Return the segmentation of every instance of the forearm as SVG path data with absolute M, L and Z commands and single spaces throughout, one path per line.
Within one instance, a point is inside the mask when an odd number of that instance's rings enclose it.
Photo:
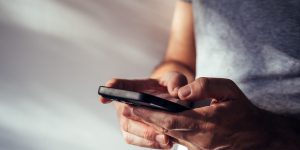
M 159 79 L 162 76 L 167 72 L 174 71 L 185 75 L 189 82 L 193 81 L 195 77 L 195 55 L 196 57 L 195 46 L 194 32 L 193 21 L 192 8 L 191 4 L 182 1 L 178 1 L 175 8 L 169 40 L 164 59 L 161 64 L 156 67 L 152 73 L 151 78 Z
M 191 69 L 193 68 L 189 66 L 184 64 L 179 61 L 173 60 L 165 60 L 157 66 L 153 71 L 151 76 L 149 77 L 156 79 L 160 79 L 166 72 L 170 72 L 171 71 L 180 73 L 184 75 L 185 75 L 188 80 L 189 83 L 193 81 L 195 78 L 195 70 Z

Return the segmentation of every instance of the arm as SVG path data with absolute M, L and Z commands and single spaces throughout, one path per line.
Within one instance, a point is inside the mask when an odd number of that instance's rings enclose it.
M 155 68 L 151 77 L 155 79 L 160 79 L 164 73 L 172 71 L 180 73 L 185 75 L 189 82 L 193 81 L 195 77 L 195 64 L 196 60 L 195 55 L 196 57 L 195 44 L 194 34 L 193 19 L 192 8 L 191 4 L 182 1 L 178 1 L 175 10 L 171 30 L 169 41 L 165 56 L 161 64 Z
M 195 61 L 195 50 L 193 32 L 192 9 L 191 5 L 182 1 L 178 1 L 176 5 L 169 43 L 165 57 L 161 64 L 155 69 L 151 77 L 153 79 L 137 80 L 114 79 L 107 82 L 105 86 L 116 88 L 142 92 L 145 90 L 153 89 L 157 91 L 166 92 L 162 90 L 161 85 L 157 82 L 162 81 L 161 78 L 166 77 L 165 83 L 173 83 L 171 84 L 162 84 L 167 86 L 169 92 L 172 91 L 172 96 L 177 95 L 177 91 L 172 87 L 185 85 L 187 82 L 187 77 L 189 81 L 194 81 Z M 172 145 L 172 143 L 168 137 L 162 133 L 156 131 L 154 128 L 143 122 L 138 118 L 129 118 L 128 115 L 133 110 L 127 105 L 120 103 L 115 103 L 116 109 L 120 120 L 121 130 L 125 140 L 129 144 L 151 148 L 169 149 Z M 105 104 L 111 101 L 102 97 L 99 100 Z M 171 76 L 167 77 L 168 71 Z

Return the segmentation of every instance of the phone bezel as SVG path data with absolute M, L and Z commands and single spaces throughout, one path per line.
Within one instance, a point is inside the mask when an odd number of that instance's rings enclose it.
M 106 98 L 116 101 L 124 103 L 131 105 L 140 106 L 142 106 L 150 108 L 158 109 L 171 112 L 181 112 L 186 110 L 193 109 L 189 106 L 188 106 L 170 101 L 156 96 L 141 92 L 127 91 L 129 90 L 110 88 L 111 87 L 100 86 L 98 92 L 98 94 Z

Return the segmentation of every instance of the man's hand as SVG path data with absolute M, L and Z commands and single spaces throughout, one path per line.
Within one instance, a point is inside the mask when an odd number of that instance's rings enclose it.
M 210 106 L 200 108 L 196 108 L 192 110 L 179 113 L 171 113 L 143 108 L 137 107 L 133 107 L 132 114 L 127 116 L 137 117 L 148 123 L 160 132 L 168 135 L 174 138 L 177 142 L 186 146 L 191 150 L 208 149 L 232 149 L 236 150 L 253 149 L 285 149 L 283 148 L 295 149 L 299 148 L 299 137 L 297 137 L 297 133 L 293 133 L 292 128 L 293 127 L 286 123 L 289 120 L 259 109 L 252 104 L 232 80 L 216 78 L 199 78 L 193 82 L 179 89 L 178 95 L 181 100 L 192 101 L 198 101 L 204 99 L 211 98 L 212 102 Z
M 151 126 L 143 122 L 140 118 L 135 116 L 131 116 L 132 110 L 128 105 L 121 103 L 115 101 L 115 105 L 120 121 L 121 128 L 125 141 L 129 144 L 150 148 L 163 149 L 167 149 L 172 147 L 172 143 L 167 135 L 158 132 Z M 136 80 L 114 79 L 111 80 L 106 83 L 106 87 L 111 87 L 119 89 L 123 89 L 132 91 L 148 93 L 149 94 L 155 95 L 162 98 L 167 99 L 172 101 L 174 99 L 173 95 L 177 95 L 179 88 L 187 83 L 186 79 L 183 75 L 173 72 L 169 72 L 164 75 L 160 81 L 154 79 Z M 100 101 L 103 103 L 107 103 L 111 101 L 100 96 Z

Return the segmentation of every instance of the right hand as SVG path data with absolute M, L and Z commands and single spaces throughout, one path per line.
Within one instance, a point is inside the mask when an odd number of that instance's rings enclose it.
M 162 133 L 157 132 L 154 128 L 147 124 L 142 121 L 139 117 L 135 116 L 128 116 L 128 114 L 132 114 L 132 107 L 122 103 L 114 102 L 120 122 L 122 133 L 126 142 L 133 145 L 150 148 L 159 149 L 170 149 L 173 144 L 168 136 Z M 155 79 L 133 80 L 117 79 L 113 79 L 108 81 L 105 86 L 114 88 L 146 93 L 170 100 L 177 96 L 178 90 L 181 86 L 184 86 L 187 82 L 186 78 L 182 75 L 178 73 L 173 72 L 169 72 L 164 75 L 159 81 Z M 111 101 L 100 96 L 100 101 L 103 103 L 107 103 L 111 102 Z

